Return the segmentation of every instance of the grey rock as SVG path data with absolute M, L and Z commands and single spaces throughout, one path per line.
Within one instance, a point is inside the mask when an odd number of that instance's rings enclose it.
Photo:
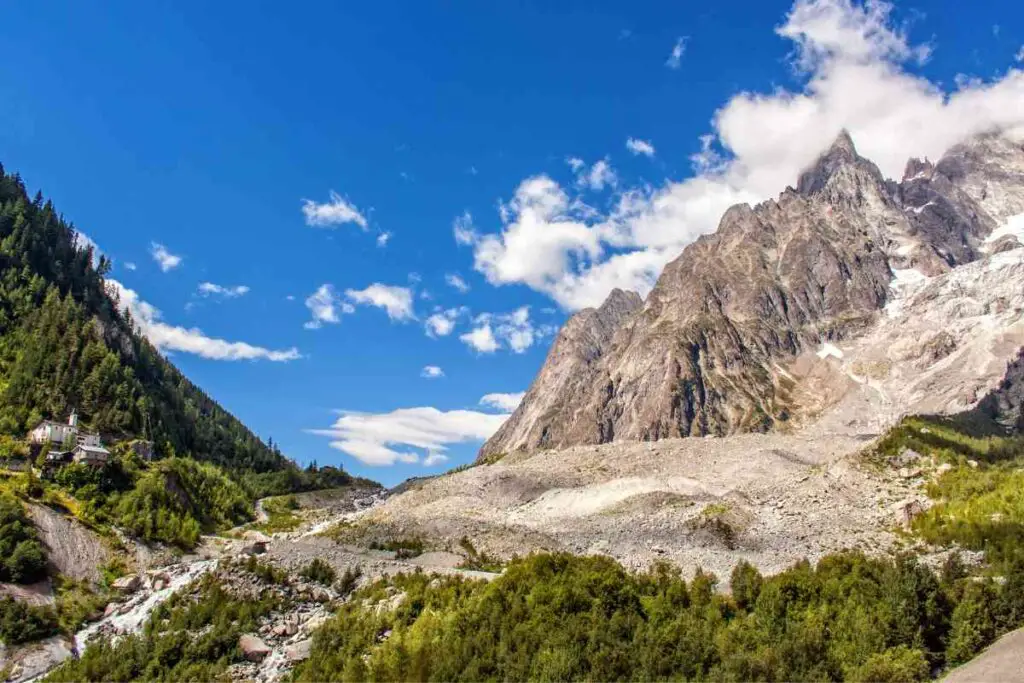
M 291 663 L 296 663 L 308 659 L 311 653 L 312 639 L 305 639 L 291 645 L 285 649 L 285 658 Z
M 142 585 L 142 580 L 138 573 L 117 578 L 111 585 L 113 589 L 123 594 L 130 594 L 139 590 Z
M 271 652 L 271 648 L 260 638 L 253 634 L 244 634 L 239 639 L 238 645 L 245 659 L 249 661 L 258 663 L 263 661 Z

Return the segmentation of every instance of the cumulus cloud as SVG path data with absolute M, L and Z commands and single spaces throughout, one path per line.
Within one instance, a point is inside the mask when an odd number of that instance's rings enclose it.
M 124 268 L 129 271 L 135 271 L 137 268 L 136 264 L 133 262 L 128 261 L 124 263 Z
M 469 291 L 470 287 L 460 275 L 456 273 L 450 273 L 445 275 L 445 280 L 447 284 L 461 293 L 465 293 Z
M 480 353 L 493 353 L 500 348 L 493 331 L 489 323 L 483 323 L 466 333 L 460 335 L 459 339 L 466 344 Z
M 421 377 L 431 379 L 444 377 L 444 372 L 439 366 L 427 365 L 421 370 Z
M 1024 46 L 1021 46 L 1021 47 L 1018 51 L 1015 56 L 1015 61 L 1020 62 L 1024 62 Z
M 378 234 L 376 241 L 376 245 L 380 248 L 386 247 L 393 233 L 385 231 Z
M 389 466 L 398 463 L 415 463 L 421 461 L 421 454 L 426 454 L 422 462 L 426 466 L 436 465 L 447 460 L 446 452 L 449 445 L 484 440 L 493 434 L 507 418 L 508 414 L 494 414 L 468 410 L 441 411 L 433 407 L 402 408 L 379 414 L 344 411 L 330 428 L 310 431 L 331 438 L 330 446 L 368 465 L 377 466 Z
M 362 290 L 347 289 L 345 295 L 349 301 L 357 305 L 369 305 L 384 309 L 391 320 L 403 321 L 414 318 L 412 289 L 405 287 L 384 285 L 379 283 L 375 283 Z
M 303 200 L 302 209 L 306 224 L 313 227 L 327 227 L 331 228 L 346 223 L 354 223 L 364 230 L 368 229 L 368 221 L 358 208 L 332 189 L 329 194 L 329 201 L 320 203 L 307 199 Z
M 273 350 L 243 342 L 233 342 L 207 336 L 197 328 L 186 328 L 165 323 L 159 310 L 139 297 L 135 291 L 127 288 L 115 280 L 107 280 L 108 292 L 118 300 L 122 309 L 128 310 L 139 329 L 158 350 L 169 352 L 183 352 L 214 360 L 254 360 L 263 359 L 279 362 L 291 361 L 302 357 L 295 347 L 285 350 Z
M 236 298 L 246 294 L 251 290 L 247 285 L 224 286 L 209 282 L 203 282 L 198 285 L 198 291 L 201 296 L 218 296 L 226 298 Z
M 157 263 L 161 270 L 165 273 L 179 266 L 183 260 L 180 256 L 173 254 L 163 245 L 152 241 L 150 249 L 150 254 Z
M 425 321 L 426 334 L 431 337 L 440 337 L 447 336 L 452 333 L 459 317 L 469 310 L 465 307 L 456 307 L 445 309 L 437 308 Z
M 515 393 L 491 393 L 484 396 L 479 400 L 480 405 L 490 407 L 498 410 L 504 413 L 511 413 L 517 408 L 525 395 L 525 391 Z
M 493 353 L 502 348 L 507 348 L 515 353 L 523 353 L 533 345 L 535 341 L 551 333 L 555 329 L 550 326 L 537 327 L 530 321 L 529 306 L 523 306 L 510 313 L 504 314 L 483 313 L 473 318 L 474 327 L 468 332 L 460 336 L 461 341 L 480 353 Z
M 686 49 L 688 37 L 678 37 L 665 64 L 669 68 L 675 70 L 679 69 L 681 66 L 681 61 Z
M 626 147 L 628 151 L 635 155 L 643 155 L 653 159 L 655 153 L 655 148 L 651 142 L 630 137 L 632 138 L 627 138 Z
M 928 58 L 932 46 L 913 44 L 904 30 L 891 22 L 891 5 L 878 0 L 860 6 L 848 0 L 797 0 L 776 33 L 792 43 L 791 62 L 802 80 L 800 89 L 737 93 L 714 114 L 711 132 L 700 140 L 700 152 L 693 156 L 694 176 L 682 180 L 621 190 L 613 207 L 600 215 L 548 176 L 538 175 L 523 179 L 510 202 L 500 205 L 501 229 L 494 233 L 473 231 L 474 267 L 493 285 L 521 283 L 548 295 L 568 311 L 600 304 L 614 286 L 648 293 L 663 266 L 698 236 L 714 231 L 723 212 L 734 203 L 755 203 L 777 195 L 833 141 L 843 127 L 850 131 L 861 154 L 873 160 L 888 177 L 899 177 L 908 157 L 938 158 L 950 146 L 975 133 L 1024 125 L 1024 71 L 1013 68 L 990 81 L 966 80 L 948 91 L 911 70 L 913 66 Z

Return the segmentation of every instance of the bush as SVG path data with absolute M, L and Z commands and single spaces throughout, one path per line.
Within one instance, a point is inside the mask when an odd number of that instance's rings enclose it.
M 911 649 L 903 645 L 872 655 L 857 669 L 850 679 L 874 683 L 915 683 L 919 681 L 928 679 L 930 671 L 926 656 L 921 650 Z
M 346 597 L 354 591 L 357 585 L 358 581 L 362 574 L 361 569 L 357 566 L 347 568 L 338 582 L 336 589 L 342 597 Z
M 8 646 L 37 640 L 54 635 L 58 632 L 57 617 L 52 607 L 42 607 L 32 606 L 4 595 L 0 600 L 0 639 Z
M 46 577 L 46 557 L 42 544 L 38 541 L 35 529 L 19 500 L 7 493 L 0 493 L 0 581 L 19 583 L 32 583 Z
M 336 572 L 328 563 L 320 558 L 314 558 L 311 562 L 302 569 L 299 573 L 302 578 L 308 581 L 319 583 L 325 586 L 329 586 L 333 584 L 336 579 Z

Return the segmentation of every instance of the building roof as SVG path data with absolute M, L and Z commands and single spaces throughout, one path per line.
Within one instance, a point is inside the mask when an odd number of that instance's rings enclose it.
M 75 447 L 75 451 L 81 450 L 87 453 L 96 454 L 110 455 L 109 451 L 101 446 L 92 446 L 80 444 Z
M 44 419 L 33 428 L 33 430 L 41 427 L 50 425 L 54 426 L 67 427 L 72 427 L 65 422 L 59 422 L 54 420 Z

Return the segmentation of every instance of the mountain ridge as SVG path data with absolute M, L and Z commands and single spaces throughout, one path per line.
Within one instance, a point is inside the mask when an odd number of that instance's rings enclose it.
M 1024 148 L 1000 135 L 986 134 L 952 147 L 937 164 L 911 159 L 901 182 L 887 181 L 873 163 L 859 155 L 849 134 L 843 130 L 829 149 L 774 200 L 728 208 L 716 232 L 699 238 L 667 265 L 642 306 L 621 321 L 606 349 L 579 382 L 549 387 L 549 378 L 560 376 L 559 358 L 572 357 L 571 339 L 559 333 L 552 348 L 562 347 L 560 354 L 551 354 L 512 417 L 481 449 L 481 457 L 520 450 L 685 436 L 715 435 L 785 428 L 799 408 L 792 395 L 795 384 L 784 366 L 800 354 L 858 334 L 877 318 L 901 277 L 931 277 L 1018 243 L 1011 234 L 1002 245 L 985 242 L 1008 217 L 1024 212 Z

